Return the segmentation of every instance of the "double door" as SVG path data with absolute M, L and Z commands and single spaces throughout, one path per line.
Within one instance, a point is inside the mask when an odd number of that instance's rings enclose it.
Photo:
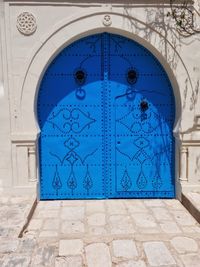
M 96 198 L 155 198 L 162 197 L 169 198 L 174 197 L 174 141 L 172 132 L 175 114 L 174 96 L 169 80 L 163 68 L 154 56 L 146 49 L 137 43 L 124 37 L 112 34 L 102 33 L 81 39 L 65 48 L 52 62 L 45 73 L 41 83 L 38 98 L 38 119 L 41 131 L 39 142 L 40 181 L 40 199 L 73 199 Z

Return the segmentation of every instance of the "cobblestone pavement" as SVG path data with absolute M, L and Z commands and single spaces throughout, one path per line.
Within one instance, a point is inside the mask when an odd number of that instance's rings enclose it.
M 88 200 L 80 201 L 55 201 L 39 202 L 32 219 L 27 229 L 24 234 L 23 238 L 19 239 L 12 234 L 18 230 L 17 226 L 18 216 L 13 214 L 9 219 L 5 212 L 9 207 L 5 205 L 1 206 L 1 234 L 0 251 L 1 255 L 0 262 L 0 266 L 5 267 L 23 266 L 40 267 L 40 266 L 57 267 L 79 267 L 83 266 L 94 267 L 138 267 L 163 266 L 172 267 L 176 266 L 195 267 L 200 267 L 200 226 L 187 211 L 178 200 Z M 16 214 L 20 204 L 16 204 L 11 210 L 15 210 Z M 12 223 L 13 227 L 8 226 Z

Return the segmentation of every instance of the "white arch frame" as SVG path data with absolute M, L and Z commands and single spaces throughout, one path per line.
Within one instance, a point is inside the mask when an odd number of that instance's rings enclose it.
M 148 27 L 145 23 L 127 15 L 120 13 L 111 12 L 106 9 L 100 11 L 94 8 L 93 12 L 91 11 L 75 15 L 60 22 L 46 34 L 43 37 L 34 47 L 25 66 L 26 72 L 22 82 L 20 99 L 19 104 L 19 114 L 18 118 L 19 132 L 18 137 L 19 139 L 20 133 L 26 133 L 26 136 L 23 134 L 23 138 L 24 138 L 35 144 L 40 131 L 37 121 L 37 96 L 41 80 L 47 68 L 54 57 L 65 47 L 79 39 L 86 36 L 103 32 L 106 32 L 118 34 L 133 40 L 145 47 L 156 57 L 164 68 L 172 85 L 174 93 L 176 105 L 176 115 L 174 127 L 174 134 L 176 138 L 179 136 L 179 124 L 182 114 L 182 108 L 183 96 L 180 91 L 179 86 L 179 82 L 175 77 L 167 59 L 163 56 L 159 50 L 159 47 L 143 38 L 142 34 L 136 34 L 137 30 L 130 21 L 137 22 L 137 24 Z M 170 42 L 158 32 L 153 29 L 151 29 L 155 35 L 160 40 L 164 40 L 172 52 L 177 54 L 181 62 L 182 61 L 179 55 Z M 176 148 L 175 178 L 177 191 L 179 191 L 178 171 L 179 167 L 178 150 Z M 112 25 L 105 27 L 102 22 L 105 14 L 110 14 L 112 21 Z M 182 72 L 188 77 L 188 73 L 183 63 L 182 64 Z M 38 158 L 36 152 L 36 161 Z

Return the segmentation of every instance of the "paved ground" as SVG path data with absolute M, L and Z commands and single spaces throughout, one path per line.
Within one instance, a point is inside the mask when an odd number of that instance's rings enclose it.
M 4 267 L 25 266 L 38 267 L 42 266 L 55 267 L 79 267 L 83 266 L 94 267 L 146 267 L 155 266 L 170 267 L 175 266 L 196 267 L 200 267 L 200 226 L 177 200 L 100 200 L 96 201 L 93 200 L 89 201 L 56 201 L 40 202 L 37 207 L 33 217 L 22 239 L 17 239 L 15 233 L 19 230 L 17 226 L 17 221 L 21 219 L 17 216 L 20 204 L 9 204 L 11 205 L 1 204 L 1 220 L 0 265 Z M 12 221 L 13 228 L 10 227 Z M 17 213 L 13 216 L 14 211 Z

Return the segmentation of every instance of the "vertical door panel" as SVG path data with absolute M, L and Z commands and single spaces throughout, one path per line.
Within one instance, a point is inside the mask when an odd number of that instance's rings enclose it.
M 174 100 L 170 83 L 166 74 L 160 64 L 149 51 L 138 44 L 125 38 L 114 35 L 110 35 L 110 82 L 112 95 L 111 106 L 113 107 L 112 116 L 112 134 L 115 140 L 115 173 L 113 173 L 112 197 L 140 197 L 144 198 L 161 197 L 174 197 L 174 143 L 172 129 L 173 131 L 174 113 Z M 136 80 L 129 78 L 130 71 L 134 71 L 136 75 Z
M 38 115 L 41 129 L 40 144 L 40 193 L 41 199 L 86 198 L 100 198 L 104 197 L 104 183 L 102 170 L 103 162 L 102 156 L 103 142 L 102 92 L 103 88 L 101 50 L 101 36 L 93 36 L 74 43 L 62 51 L 51 64 L 46 72 L 40 88 L 38 99 Z M 84 77 L 77 76 L 78 71 L 83 73 L 78 73 Z

